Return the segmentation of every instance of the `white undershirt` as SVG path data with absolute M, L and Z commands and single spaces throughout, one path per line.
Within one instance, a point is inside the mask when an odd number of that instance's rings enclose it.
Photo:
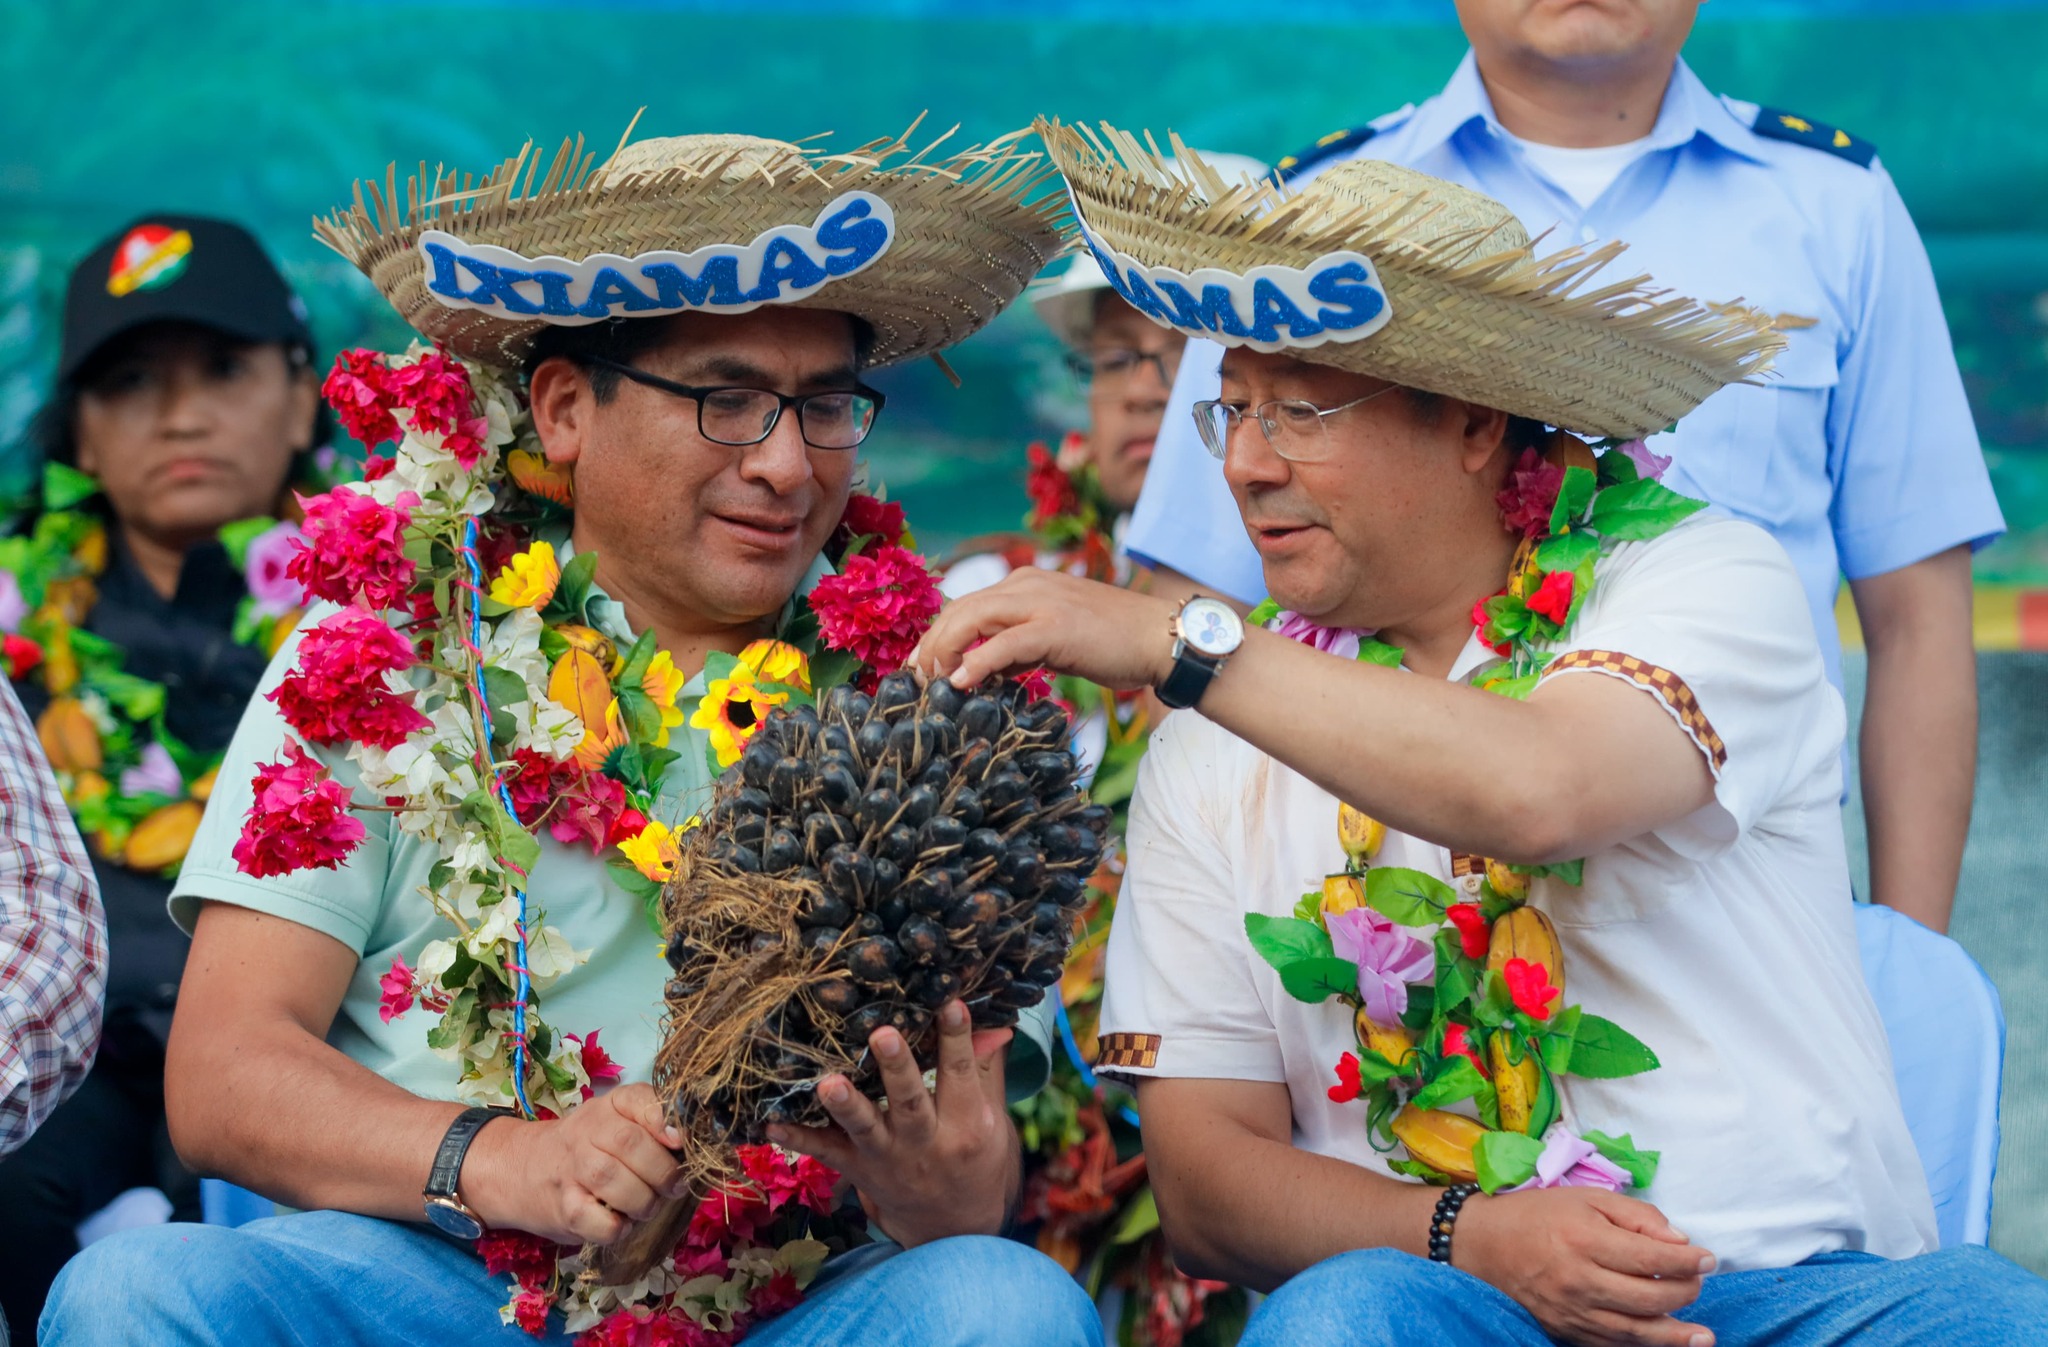
M 1590 207 L 1625 169 L 1646 151 L 1648 136 L 1617 145 L 1585 148 L 1563 147 L 1538 143 L 1510 135 L 1532 165 L 1575 200 L 1582 209 Z

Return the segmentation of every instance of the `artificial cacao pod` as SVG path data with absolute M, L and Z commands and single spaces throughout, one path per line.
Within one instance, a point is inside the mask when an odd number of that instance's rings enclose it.
M 1511 910 L 1497 919 L 1491 928 L 1487 961 L 1489 972 L 1501 972 L 1511 959 L 1519 958 L 1542 966 L 1557 994 L 1550 1003 L 1553 1013 L 1563 1005 L 1565 982 L 1562 953 L 1552 924 L 1544 914 L 1532 907 L 1522 906 Z
M 1478 1141 L 1489 1130 L 1471 1118 L 1441 1110 L 1421 1110 L 1409 1105 L 1403 1107 L 1390 1124 L 1390 1129 L 1412 1158 L 1442 1173 L 1455 1181 L 1476 1182 L 1477 1174 L 1473 1151 Z
M 38 737 L 53 769 L 62 772 L 76 772 L 99 769 L 105 761 L 98 727 L 80 702 L 72 697 L 55 697 L 36 722 Z
M 1340 803 L 1338 822 L 1339 840 L 1349 861 L 1356 867 L 1376 857 L 1384 842 L 1386 831 L 1385 825 L 1347 804 Z
M 1511 1035 L 1505 1032 L 1494 1032 L 1489 1039 L 1487 1053 L 1491 1072 L 1495 1085 L 1500 1123 L 1503 1130 L 1527 1133 L 1542 1081 L 1542 1067 L 1532 1046 L 1523 1043 L 1520 1062 L 1511 1062 L 1510 1056 L 1513 1046 Z
M 1386 1027 L 1375 1023 L 1361 1007 L 1354 1014 L 1354 1027 L 1359 1043 L 1364 1047 L 1379 1054 L 1397 1067 L 1404 1066 L 1413 1058 L 1415 1050 L 1413 1033 L 1403 1026 Z
M 203 806 L 192 800 L 183 800 L 157 808 L 135 825 L 127 841 L 122 858 L 133 869 L 152 872 L 161 870 L 181 861 L 187 853 L 203 815 Z

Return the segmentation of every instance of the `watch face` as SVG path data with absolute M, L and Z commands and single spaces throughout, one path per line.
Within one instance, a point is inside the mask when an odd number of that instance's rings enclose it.
M 429 1222 L 442 1232 L 459 1239 L 472 1240 L 479 1238 L 484 1231 L 482 1223 L 474 1216 L 448 1200 L 435 1198 L 428 1200 L 425 1205 L 425 1214 Z
M 1243 623 L 1238 614 L 1225 603 L 1212 598 L 1195 598 L 1182 607 L 1179 618 L 1179 633 L 1182 640 L 1198 654 L 1214 659 L 1220 659 L 1234 652 L 1242 642 L 1244 633 Z

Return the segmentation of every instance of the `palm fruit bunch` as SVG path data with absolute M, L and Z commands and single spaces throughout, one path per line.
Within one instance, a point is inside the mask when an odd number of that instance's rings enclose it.
M 1549 917 L 1529 904 L 1532 877 L 1543 875 L 1576 885 L 1578 864 L 1526 867 L 1488 859 L 1453 886 L 1425 872 L 1377 863 L 1387 833 L 1383 825 L 1347 804 L 1338 805 L 1337 836 L 1346 861 L 1284 919 L 1255 914 L 1246 925 L 1255 950 L 1275 967 L 1287 992 L 1312 1004 L 1338 998 L 1348 1006 L 1357 1050 L 1341 1055 L 1332 1100 L 1359 1100 L 1375 1149 L 1406 1151 L 1388 1164 L 1397 1171 L 1434 1183 L 1477 1182 L 1489 1192 L 1528 1180 L 1563 1109 L 1558 1082 L 1566 1075 L 1609 1080 L 1655 1069 L 1656 1055 L 1618 1025 L 1565 1002 L 1565 957 Z M 1587 1131 L 1580 1139 L 1643 1187 L 1655 1172 L 1655 1152 L 1637 1151 L 1631 1139 Z
M 1080 792 L 1066 712 L 1011 681 L 972 694 L 900 671 L 880 679 L 871 696 L 846 685 L 827 692 L 818 705 L 780 709 L 766 717 L 718 785 L 701 825 L 689 832 L 663 901 L 671 979 L 667 987 L 668 1031 L 654 1077 L 673 1118 L 702 1152 L 760 1142 L 769 1122 L 821 1125 L 830 1121 L 813 1092 L 820 1077 L 838 1071 L 873 1098 L 883 1093 L 866 1041 L 875 1030 L 892 1024 L 928 1063 L 937 1009 L 958 996 L 979 1028 L 1007 1027 L 1057 981 L 1112 817 Z

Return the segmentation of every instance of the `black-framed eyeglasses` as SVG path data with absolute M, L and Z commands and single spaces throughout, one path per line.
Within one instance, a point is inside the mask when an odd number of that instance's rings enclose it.
M 1158 352 L 1145 352 L 1134 349 L 1117 348 L 1089 353 L 1070 351 L 1065 356 L 1066 363 L 1077 379 L 1084 385 L 1099 381 L 1106 384 L 1124 382 L 1134 377 L 1141 366 L 1150 364 L 1157 374 L 1162 385 L 1171 388 L 1176 376 L 1182 352 L 1178 349 Z
M 593 356 L 586 363 L 618 373 L 632 381 L 697 403 L 699 433 L 707 440 L 726 446 L 745 447 L 761 443 L 770 437 L 785 410 L 795 408 L 803 442 L 817 449 L 846 450 L 858 447 L 870 433 L 886 399 L 881 392 L 865 385 L 801 395 L 787 395 L 767 389 L 726 386 L 692 386 L 669 380 L 624 363 Z
M 1400 385 L 1391 385 L 1338 406 L 1323 408 L 1302 399 L 1271 400 L 1251 409 L 1216 400 L 1195 402 L 1193 411 L 1201 441 L 1214 458 L 1225 459 L 1231 434 L 1247 415 L 1257 421 L 1276 455 L 1291 462 L 1312 462 L 1327 459 L 1334 450 L 1326 429 L 1327 418 L 1393 391 Z

